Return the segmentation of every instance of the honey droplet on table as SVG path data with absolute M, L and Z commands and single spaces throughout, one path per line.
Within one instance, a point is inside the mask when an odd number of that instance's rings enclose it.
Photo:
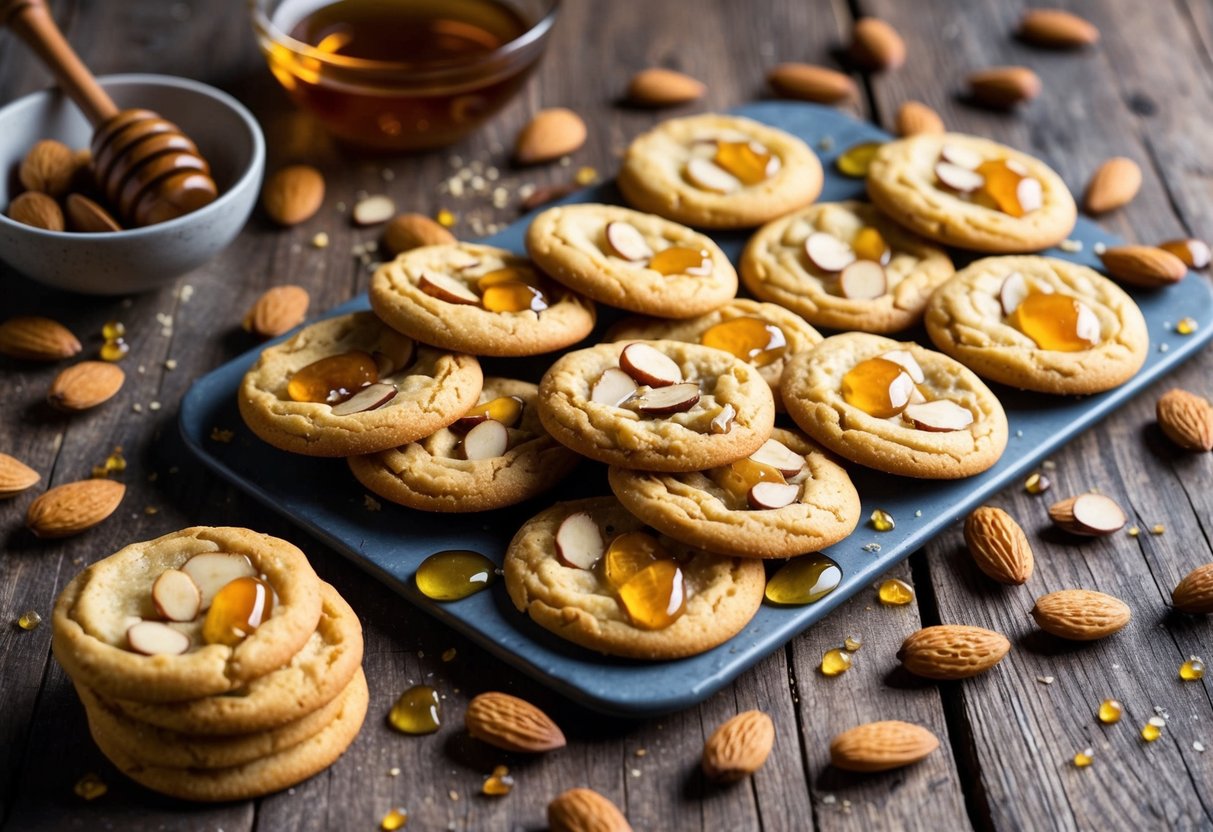
M 448 209 L 440 209 L 435 216 L 435 219 L 438 224 L 446 228 L 453 227 L 457 221 L 456 215 Z
M 670 560 L 670 555 L 657 538 L 645 532 L 637 532 L 622 533 L 611 541 L 602 560 L 604 577 L 615 590 L 621 588 L 638 573 L 659 560 Z
M 871 162 L 883 143 L 879 142 L 865 142 L 848 147 L 837 159 L 835 164 L 839 172 L 849 177 L 856 178 L 862 178 L 867 176 Z
M 721 322 L 705 330 L 700 337 L 700 343 L 705 346 L 723 350 L 758 367 L 767 366 L 780 358 L 786 353 L 787 343 L 785 333 L 777 326 L 757 317 L 740 317 Z
M 772 172 L 773 155 L 765 147 L 752 141 L 730 141 L 718 140 L 714 162 L 746 185 L 755 185 L 767 179 Z
M 109 341 L 119 339 L 124 337 L 126 333 L 126 329 L 123 323 L 116 320 L 112 320 L 105 323 L 102 327 L 101 333 L 104 340 Z
M 869 522 L 873 529 L 879 532 L 887 532 L 893 530 L 896 524 L 893 516 L 883 509 L 876 509 L 870 515 Z
M 535 287 L 520 281 L 506 281 L 486 286 L 481 297 L 481 304 L 485 309 L 495 312 L 515 312 L 532 311 L 538 313 L 548 308 L 548 302 L 540 290 Z
M 1076 768 L 1084 768 L 1090 766 L 1093 761 L 1093 748 L 1088 748 L 1076 753 L 1073 758 L 1073 763 Z
M 912 586 L 900 579 L 892 578 L 881 583 L 878 589 L 878 598 L 883 605 L 898 606 L 910 604 L 914 599 L 914 591 Z
M 1100 343 L 1101 335 L 1099 322 L 1093 311 L 1077 299 L 1058 293 L 1034 293 L 1028 295 L 1009 317 L 1010 323 L 1034 341 L 1040 349 L 1068 352 L 1087 350 Z
M 362 387 L 378 382 L 379 378 L 377 363 L 373 357 L 365 351 L 356 350 L 320 359 L 298 370 L 289 380 L 287 390 L 289 396 L 293 401 L 338 404 L 353 396 Z
M 864 226 L 856 235 L 851 244 L 852 249 L 857 258 L 878 263 L 883 266 L 888 264 L 891 258 L 892 251 L 884 239 L 879 230 L 871 226 Z
M 861 638 L 857 636 L 847 636 L 844 641 L 844 649 L 848 652 L 853 653 L 857 651 L 862 647 L 863 643 Z
M 505 766 L 496 766 L 491 774 L 485 780 L 482 786 L 482 793 L 489 796 L 504 796 L 510 793 L 515 783 L 514 779 L 509 773 L 509 769 Z
M 1141 739 L 1147 742 L 1155 742 L 1161 735 L 1162 727 L 1166 724 L 1156 717 L 1153 717 L 1143 726 L 1140 732 Z
M 453 601 L 463 599 L 488 587 L 496 579 L 496 565 L 482 554 L 467 550 L 448 550 L 429 556 L 420 564 L 415 575 L 415 581 L 418 588 L 426 597 L 438 601 Z
M 712 260 L 709 252 L 705 249 L 699 249 L 680 246 L 674 246 L 663 250 L 654 255 L 650 260 L 646 267 L 666 276 L 680 274 L 687 274 L 695 276 L 704 276 L 711 273 L 712 267 Z
M 207 644 L 237 645 L 250 635 L 266 620 L 271 616 L 273 607 L 273 592 L 269 584 L 259 578 L 247 576 L 234 579 L 222 587 L 215 595 L 205 618 L 202 631 L 203 639 Z
M 1199 325 L 1197 321 L 1190 317 L 1184 317 L 1178 321 L 1175 327 L 1176 333 L 1182 335 L 1190 335 L 1197 331 Z
M 42 622 L 42 617 L 36 610 L 28 610 L 20 615 L 16 621 L 19 628 L 26 631 L 31 631 L 37 628 Z
M 638 572 L 618 589 L 619 600 L 633 625 L 641 629 L 650 630 L 664 629 L 674 623 L 684 613 L 686 600 L 685 581 L 681 568 L 673 560 L 658 560 Z
M 846 402 L 877 418 L 889 418 L 900 414 L 908 403 L 913 381 L 901 365 L 880 357 L 861 361 L 845 374 L 842 381 L 842 395 Z
M 382 817 L 380 824 L 380 828 L 386 832 L 394 832 L 404 827 L 408 821 L 408 811 L 400 806 L 392 809 Z
M 847 670 L 851 667 L 852 661 L 850 654 L 843 650 L 836 648 L 824 652 L 820 667 L 821 672 L 824 676 L 831 677 L 839 675 Z
M 842 572 L 839 566 L 829 558 L 819 552 L 791 559 L 768 580 L 765 591 L 765 597 L 770 603 L 785 606 L 804 605 L 816 602 L 828 595 L 838 587 L 842 578 Z
M 128 354 L 130 347 L 122 338 L 107 340 L 100 349 L 99 355 L 102 360 L 109 362 L 116 362 L 121 360 Z
M 96 773 L 87 773 L 76 782 L 73 789 L 75 794 L 86 801 L 92 801 L 104 795 L 108 792 L 108 787 Z
M 435 688 L 424 685 L 416 685 L 404 691 L 393 705 L 389 713 L 389 723 L 398 731 L 412 735 L 420 735 L 432 733 L 438 730 L 441 725 L 441 709 L 439 695 Z
M 1101 702 L 1098 712 L 1098 717 L 1101 723 L 1106 724 L 1115 724 L 1119 722 L 1123 714 L 1123 706 L 1118 700 L 1109 698 Z
M 1192 681 L 1199 680 L 1204 676 L 1205 667 L 1202 659 L 1196 657 L 1192 657 L 1180 666 L 1179 673 L 1179 677 L 1185 681 Z
M 772 466 L 748 458 L 744 458 L 735 462 L 712 469 L 708 473 L 709 478 L 728 493 L 737 506 L 749 506 L 748 497 L 751 488 L 760 482 L 786 483 L 786 479 L 780 471 Z

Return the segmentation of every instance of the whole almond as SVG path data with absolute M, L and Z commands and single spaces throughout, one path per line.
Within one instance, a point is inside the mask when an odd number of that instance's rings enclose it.
M 123 483 L 105 479 L 91 479 L 61 485 L 51 489 L 41 495 L 31 503 L 27 511 L 26 524 L 35 535 L 42 538 L 59 538 L 78 534 L 102 522 L 116 510 L 126 492 Z
M 456 243 L 456 238 L 453 233 L 429 217 L 418 213 L 406 213 L 394 217 L 387 225 L 383 234 L 383 243 L 388 252 L 394 256 L 418 247 Z
M 957 625 L 936 625 L 919 630 L 905 639 L 897 655 L 906 670 L 921 677 L 940 680 L 963 679 L 981 674 L 1000 662 L 1010 649 L 1010 641 L 1000 633 L 978 627 Z
M 939 741 L 932 732 L 921 726 L 900 721 L 891 720 L 863 724 L 835 736 L 829 745 L 831 764 L 840 769 L 856 772 L 878 772 L 902 767 L 920 761 L 939 747 Z
M 896 114 L 895 123 L 895 130 L 898 135 L 904 137 L 921 134 L 940 134 L 946 131 L 944 123 L 938 113 L 928 106 L 920 102 L 911 100 L 903 103 Z
M 470 735 L 502 750 L 531 753 L 550 751 L 567 745 L 565 737 L 557 725 L 542 711 L 525 700 L 499 692 L 487 692 L 476 696 L 468 705 L 465 715 L 465 725 Z
M 872 17 L 865 17 L 857 21 L 853 29 L 850 53 L 853 60 L 865 69 L 886 71 L 898 68 L 904 64 L 906 57 L 906 44 L 897 31 L 886 21 Z
M 51 319 L 37 316 L 23 316 L 9 319 L 0 324 L 0 353 L 12 357 L 32 360 L 53 361 L 71 357 L 79 353 L 82 347 L 79 341 L 66 327 Z
M 1095 215 L 1106 213 L 1117 209 L 1129 203 L 1137 194 L 1142 183 L 1142 172 L 1137 163 L 1127 157 L 1113 157 L 1103 162 L 1093 173 L 1084 192 L 1083 205 L 1085 212 Z
M 627 90 L 627 98 L 632 104 L 648 107 L 663 107 L 680 105 L 702 98 L 706 92 L 706 86 L 698 80 L 681 72 L 664 68 L 649 68 L 636 73 L 630 80 Z
M 1002 66 L 980 70 L 969 75 L 967 80 L 971 97 L 977 103 L 990 108 L 1009 109 L 1035 98 L 1041 91 L 1041 80 L 1032 70 L 1021 66 Z
M 72 193 L 66 199 L 66 217 L 71 230 L 78 233 L 99 233 L 114 232 L 122 230 L 121 226 L 110 213 L 94 201 L 80 194 Z
M 819 66 L 800 63 L 786 63 L 776 66 L 768 75 L 768 83 L 776 92 L 785 97 L 799 99 L 822 104 L 836 104 L 855 99 L 858 94 L 858 89 L 854 81 L 847 75 L 834 70 Z
M 18 170 L 18 178 L 22 186 L 28 191 L 38 192 L 57 198 L 63 196 L 68 190 L 78 167 L 74 151 L 66 145 L 58 141 L 49 139 L 37 142 L 31 149 L 21 163 Z
M 1108 274 L 1119 282 L 1142 288 L 1158 288 L 1176 283 L 1183 279 L 1188 271 L 1186 265 L 1175 255 L 1155 247 L 1139 245 L 1125 245 L 1107 248 L 1098 255 Z
M 1176 610 L 1193 614 L 1213 614 L 1213 562 L 1196 568 L 1181 580 L 1172 593 L 1172 604 Z
M 1044 48 L 1067 49 L 1079 48 L 1097 43 L 1100 36 L 1099 30 L 1088 21 L 1074 14 L 1058 9 L 1029 9 L 1025 13 L 1020 22 L 1017 34 L 1023 41 Z
M 123 370 L 115 364 L 102 361 L 85 361 L 63 369 L 52 382 L 47 398 L 51 405 L 61 410 L 80 411 L 92 408 L 112 398 L 122 387 L 125 377 Z
M 520 132 L 516 140 L 514 157 L 517 164 L 528 165 L 550 161 L 574 152 L 584 144 L 587 134 L 587 128 L 581 117 L 571 110 L 564 108 L 552 108 L 539 111 Z
M 632 832 L 632 828 L 624 816 L 613 803 L 595 791 L 585 788 L 573 788 L 559 795 L 548 804 L 547 819 L 550 832 Z
M 772 749 L 775 737 L 773 722 L 767 714 L 757 710 L 751 710 L 734 716 L 717 728 L 705 743 L 702 761 L 703 771 L 710 780 L 721 782 L 734 782 L 754 773 L 764 764 Z
M 279 170 L 270 177 L 263 188 L 262 201 L 267 214 L 277 223 L 283 226 L 292 226 L 306 221 L 315 215 L 323 203 L 325 192 L 325 181 L 322 173 L 310 165 L 292 165 Z
M 964 528 L 965 541 L 976 564 L 983 573 L 994 580 L 1007 585 L 1022 585 L 1031 576 L 1034 566 L 1034 556 L 1026 534 L 1011 516 L 1001 509 L 990 506 L 982 506 L 975 510 L 967 517 Z
M 304 320 L 310 303 L 309 294 L 304 288 L 296 285 L 283 285 L 270 288 L 259 297 L 246 314 L 243 321 L 243 329 L 263 338 L 274 338 L 292 329 Z
M 65 231 L 65 218 L 58 204 L 52 197 L 38 191 L 28 191 L 16 197 L 9 205 L 8 215 L 14 221 L 37 228 L 50 231 Z
M 10 455 L 0 453 L 0 499 L 12 497 L 30 488 L 40 480 L 40 475 L 36 471 Z
M 1156 407 L 1157 420 L 1164 435 L 1175 444 L 1186 450 L 1207 452 L 1213 449 L 1213 409 L 1207 399 L 1176 387 L 1166 393 L 1158 400 Z
M 1124 602 L 1112 596 L 1095 591 L 1074 589 L 1058 591 L 1040 597 L 1030 612 L 1040 628 L 1057 637 L 1077 641 L 1089 641 L 1106 637 L 1122 629 L 1131 619 L 1131 610 Z

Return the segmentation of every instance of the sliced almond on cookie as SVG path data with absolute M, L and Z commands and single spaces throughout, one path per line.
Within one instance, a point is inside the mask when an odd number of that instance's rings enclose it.
M 940 157 L 943 161 L 967 170 L 973 171 L 977 169 L 983 161 L 982 154 L 958 144 L 946 144 L 941 147 Z
M 800 492 L 800 485 L 766 481 L 762 481 L 752 486 L 747 495 L 749 504 L 753 508 L 761 510 L 779 509 L 792 504 L 798 499 Z
M 640 231 L 627 222 L 614 221 L 607 224 L 605 228 L 605 237 L 608 244 L 615 254 L 628 261 L 638 261 L 650 259 L 653 253 Z
M 932 432 L 948 432 L 965 429 L 974 422 L 972 413 L 969 409 L 948 400 L 936 400 L 928 402 L 907 405 L 903 414 L 917 429 Z
M 607 368 L 592 385 L 590 399 L 593 402 L 617 407 L 635 395 L 638 389 L 636 382 L 625 372 L 618 368 Z
M 467 460 L 480 460 L 496 458 L 505 454 L 508 448 L 509 439 L 508 430 L 502 423 L 489 419 L 478 424 L 469 430 L 464 439 L 462 445 L 464 455 Z
M 850 244 L 831 234 L 824 232 L 813 232 L 806 237 L 804 245 L 806 255 L 813 265 L 826 272 L 839 272 L 856 261 L 856 256 Z
M 726 403 L 720 412 L 710 422 L 709 429 L 712 434 L 727 434 L 731 429 L 736 418 L 737 412 L 735 407 L 731 404 Z
M 682 370 L 675 361 L 654 347 L 641 343 L 633 343 L 624 348 L 619 359 L 620 368 L 638 383 L 657 388 L 677 384 L 683 381 Z
M 201 611 L 202 599 L 201 591 L 191 577 L 185 572 L 175 569 L 168 569 L 154 580 L 151 591 L 151 599 L 158 614 L 169 621 L 182 622 L 193 621 Z
M 839 287 L 844 298 L 868 300 L 879 298 L 887 292 L 887 274 L 880 264 L 873 261 L 858 260 L 845 267 L 839 278 Z
M 257 573 L 248 557 L 241 554 L 218 552 L 197 554 L 185 562 L 180 569 L 190 577 L 201 592 L 201 611 L 207 610 L 217 592 L 233 580 L 243 577 L 255 577 Z
M 686 382 L 653 389 L 641 395 L 634 400 L 635 408 L 643 413 L 651 415 L 668 415 L 689 410 L 699 401 L 701 394 L 699 384 Z
M 1031 291 L 1024 276 L 1019 271 L 1013 271 L 1004 278 L 999 291 L 999 299 L 1003 314 L 1009 316 L 1015 311 Z
M 925 378 L 922 368 L 912 354 L 906 350 L 894 350 L 884 353 L 879 357 L 883 359 L 899 365 L 908 373 L 915 384 L 922 384 Z
M 805 465 L 805 458 L 777 440 L 769 439 L 757 450 L 749 458 L 755 462 L 767 465 L 779 471 L 784 477 L 792 477 L 801 472 Z
M 190 648 L 191 642 L 188 636 L 160 622 L 152 621 L 141 621 L 127 629 L 127 641 L 131 650 L 148 656 L 163 655 L 182 655 Z
M 576 512 L 566 517 L 558 528 L 555 537 L 557 557 L 566 566 L 583 569 L 591 569 L 604 554 L 606 546 L 599 526 L 587 512 Z
M 466 305 L 480 305 L 480 298 L 463 282 L 443 274 L 426 272 L 419 277 L 418 286 L 422 292 L 431 296 L 450 303 Z
M 395 385 L 388 383 L 374 383 L 362 388 L 350 398 L 345 401 L 335 405 L 331 409 L 331 413 L 336 416 L 342 416 L 371 411 L 383 406 L 397 396 L 397 389 Z
M 691 183 L 702 189 L 716 193 L 723 194 L 731 193 L 741 189 L 742 185 L 740 180 L 708 158 L 694 157 L 686 164 L 686 174 Z
M 940 162 L 935 165 L 934 173 L 941 184 L 950 189 L 962 193 L 971 193 L 982 187 L 985 181 L 984 175 L 948 162 Z

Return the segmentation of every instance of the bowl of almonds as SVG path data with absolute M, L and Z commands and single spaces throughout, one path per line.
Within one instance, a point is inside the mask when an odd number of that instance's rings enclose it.
M 213 202 L 183 216 L 158 224 L 126 228 L 122 213 L 99 189 L 89 145 L 93 129 L 75 106 L 55 88 L 25 96 L 0 109 L 0 258 L 15 270 L 48 286 L 91 294 L 121 294 L 155 289 L 205 263 L 224 249 L 243 227 L 256 201 L 264 168 L 264 140 L 256 120 L 239 102 L 219 90 L 189 79 L 141 74 L 107 76 L 98 80 L 120 108 L 138 107 L 155 110 L 193 139 L 209 165 L 220 195 Z M 130 137 L 129 144 L 155 140 L 157 136 Z

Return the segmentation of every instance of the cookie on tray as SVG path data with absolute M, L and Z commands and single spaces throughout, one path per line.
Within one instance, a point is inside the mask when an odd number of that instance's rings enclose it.
M 403 445 L 430 434 L 456 420 L 477 401 L 483 378 L 477 358 L 421 345 L 391 328 L 370 312 L 358 312 L 331 318 L 307 327 L 285 342 L 266 348 L 254 366 L 245 375 L 238 393 L 239 410 L 246 424 L 261 439 L 282 450 L 313 456 L 349 456 L 378 452 Z
M 749 458 L 698 473 L 650 473 L 611 466 L 608 480 L 617 498 L 629 511 L 656 530 L 686 544 L 722 554 L 756 558 L 783 558 L 818 551 L 847 537 L 858 526 L 861 500 L 847 473 L 816 444 L 798 432 L 776 428 L 772 438 Z
M 712 228 L 743 228 L 756 226 L 813 202 L 820 193 L 824 179 L 820 160 L 804 142 L 789 133 L 743 117 L 717 114 L 706 114 L 666 120 L 633 141 L 627 151 L 616 183 L 629 204 L 635 208 L 693 226 Z
M 522 381 L 491 377 L 485 379 L 479 403 L 456 423 L 410 445 L 372 455 L 349 458 L 352 474 L 368 489 L 390 501 L 420 510 L 444 512 L 482 511 L 512 505 L 544 492 L 569 474 L 581 458 L 553 439 L 545 430 L 536 411 L 537 385 Z
M 1075 224 L 1077 212 L 1073 197 L 1058 174 L 1037 158 L 990 140 L 963 134 L 921 134 L 887 143 L 878 150 L 868 169 L 867 192 L 878 208 L 901 224 L 932 241 L 983 252 L 1012 253 L 1034 252 L 1057 244 L 1067 238 Z
M 659 471 L 695 471 L 726 464 L 753 453 L 771 435 L 774 419 L 774 401 L 769 386 L 755 367 L 722 350 L 676 341 L 634 341 L 602 344 L 563 355 L 547 370 L 539 386 L 538 411 L 545 428 L 557 441 L 592 459 L 629 468 Z
M 1125 382 L 1141 368 L 1149 349 L 1149 337 L 1144 318 L 1132 298 L 1110 280 L 1090 268 L 1064 260 L 1034 256 L 989 257 L 970 264 L 934 294 L 925 316 L 927 331 L 936 346 L 987 379 L 1019 388 L 1054 394 L 1085 394 L 1108 390 Z
M 766 577 L 760 560 L 725 557 L 687 546 L 650 530 L 612 497 L 603 497 L 557 504 L 527 521 L 510 542 L 504 564 L 504 576 L 508 593 L 516 608 L 556 635 L 594 651 L 636 659 L 667 660 L 698 654 L 721 644 L 744 629 L 762 603 Z
M 579 204 L 553 207 L 538 215 L 529 226 L 526 238 L 527 251 L 541 270 L 568 287 L 599 302 L 630 311 L 666 318 L 689 318 L 705 313 L 731 300 L 737 292 L 737 276 L 732 264 L 711 238 L 664 218 L 621 207 L 597 204 Z
M 954 359 L 912 343 L 904 343 L 868 333 L 847 333 L 829 337 L 814 349 L 793 358 L 784 374 L 782 393 L 787 412 L 804 432 L 828 449 L 849 460 L 890 474 L 927 479 L 949 479 L 966 477 L 987 470 L 1000 459 L 1008 440 L 1008 421 L 999 400 L 973 372 Z
M 800 315 L 811 324 L 832 329 L 887 333 L 902 330 L 918 322 L 932 292 L 955 272 L 947 252 L 898 225 L 869 204 L 856 201 L 834 203 L 820 203 L 764 225 L 748 242 L 740 263 L 743 283 L 757 297 L 780 305 Z
M 593 329 L 595 314 L 593 303 L 564 286 L 544 278 L 526 258 L 496 247 L 467 243 L 456 243 L 415 248 L 378 267 L 372 279 L 369 294 L 372 308 L 389 326 L 421 342 L 452 351 L 485 356 L 530 356 L 564 348 L 581 340 Z

